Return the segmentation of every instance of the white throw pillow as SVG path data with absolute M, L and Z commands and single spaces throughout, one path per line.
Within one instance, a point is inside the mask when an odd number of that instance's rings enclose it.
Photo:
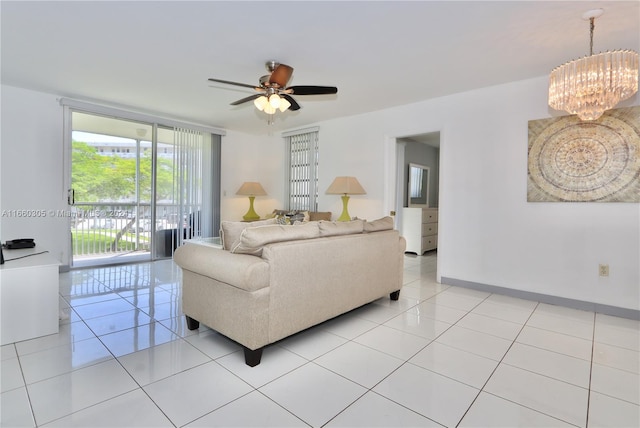
M 229 251 L 233 248 L 238 245 L 242 232 L 248 228 L 260 227 L 260 226 L 276 224 L 276 218 L 271 218 L 271 219 L 249 222 L 245 222 L 221 221 L 220 235 L 222 240 L 223 249 Z
M 364 227 L 364 232 L 373 232 L 386 230 L 390 230 L 394 228 L 394 222 L 392 217 L 388 216 L 372 221 L 368 222 L 370 221 L 365 222 Z
M 314 222 L 309 222 L 298 225 L 267 225 L 254 228 L 247 228 L 242 233 L 239 242 L 231 251 L 232 253 L 249 254 L 257 256 L 261 256 L 263 246 L 272 243 L 297 240 L 310 239 L 319 237 L 319 232 L 318 223 Z

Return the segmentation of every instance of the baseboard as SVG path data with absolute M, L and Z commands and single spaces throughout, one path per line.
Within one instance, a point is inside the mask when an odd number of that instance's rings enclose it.
M 538 293 L 479 283 L 447 277 L 441 277 L 441 283 L 444 284 L 504 295 L 527 300 L 531 300 L 554 305 L 562 306 L 574 309 L 585 310 L 635 320 L 640 320 L 640 310 L 625 308 L 578 300 Z

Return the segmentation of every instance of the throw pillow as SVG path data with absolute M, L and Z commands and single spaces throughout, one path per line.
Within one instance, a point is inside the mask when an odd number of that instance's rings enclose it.
M 229 251 L 238 244 L 242 232 L 247 228 L 257 227 L 276 223 L 276 218 L 251 222 L 244 222 L 222 221 L 221 223 L 220 234 L 223 246 L 223 249 Z
M 318 221 L 322 220 L 331 221 L 332 212 L 311 212 L 309 213 L 310 217 L 310 221 Z
M 272 243 L 317 238 L 319 235 L 318 223 L 311 222 L 293 226 L 277 225 L 268 225 L 252 228 L 245 229 L 242 233 L 239 242 L 231 251 L 232 253 L 249 254 L 257 256 L 261 256 L 263 246 Z
M 276 218 L 276 223 L 282 225 L 287 225 L 291 224 L 289 217 L 288 217 L 284 215 L 276 215 L 275 220 Z
M 283 217 L 287 217 L 288 222 L 280 221 L 279 224 L 290 224 L 308 222 L 311 220 L 310 216 L 310 212 L 307 210 L 280 210 L 274 209 L 271 216 L 277 218 Z
M 295 223 L 300 222 L 300 223 L 305 222 L 305 216 L 303 212 L 294 212 L 286 215 L 288 217 L 291 224 Z
M 354 234 L 362 233 L 364 229 L 364 220 L 354 220 L 352 221 L 343 222 L 341 221 L 321 221 L 318 223 L 320 231 L 320 236 L 324 237 L 331 236 L 341 235 Z
M 385 230 L 390 230 L 394 228 L 394 222 L 392 217 L 388 216 L 369 222 L 367 220 L 364 224 L 364 232 L 373 232 Z

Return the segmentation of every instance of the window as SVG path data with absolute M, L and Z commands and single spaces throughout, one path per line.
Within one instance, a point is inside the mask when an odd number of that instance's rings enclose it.
M 70 222 L 71 262 L 74 266 L 146 260 L 171 256 L 173 250 L 182 240 L 198 236 L 213 237 L 219 229 L 220 204 L 219 199 L 221 130 L 167 120 L 160 121 L 153 117 L 88 104 L 64 98 L 61 102 L 65 112 L 65 148 L 68 167 L 65 180 L 69 189 L 69 203 L 74 214 Z M 108 145 L 111 153 L 107 156 L 102 149 Z
M 284 134 L 288 156 L 288 177 L 287 181 L 288 185 L 287 193 L 288 199 L 288 209 L 293 210 L 302 210 L 317 211 L 318 199 L 318 144 L 319 130 L 316 128 Z

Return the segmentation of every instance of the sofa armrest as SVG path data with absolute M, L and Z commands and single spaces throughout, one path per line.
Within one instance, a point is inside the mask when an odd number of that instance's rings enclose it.
M 261 258 L 250 255 L 236 254 L 214 247 L 191 243 L 186 243 L 175 251 L 174 260 L 181 268 L 216 280 L 250 292 L 258 290 L 269 286 L 269 264 Z

